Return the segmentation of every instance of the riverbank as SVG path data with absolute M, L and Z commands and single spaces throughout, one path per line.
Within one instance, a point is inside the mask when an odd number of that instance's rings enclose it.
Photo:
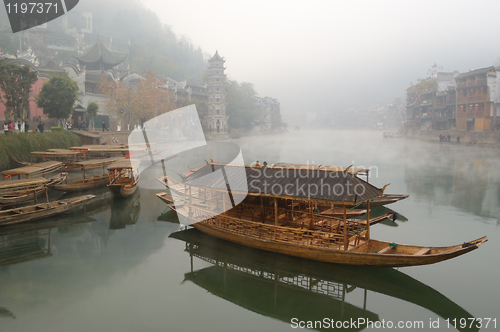
M 80 138 L 76 135 L 69 131 L 53 131 L 55 132 L 37 133 L 14 133 L 6 135 L 0 135 L 0 170 L 5 170 L 16 166 L 14 160 L 25 161 L 30 161 L 31 157 L 30 153 L 33 151 L 45 151 L 52 148 L 58 148 L 67 149 L 73 146 L 81 146 Z
M 450 130 L 423 130 L 409 129 L 405 136 L 408 138 L 432 142 L 440 142 L 439 135 L 443 136 L 447 135 L 451 135 L 450 143 L 457 143 L 457 137 L 460 137 L 460 144 L 496 147 L 500 147 L 500 131 L 493 131 L 475 132 L 463 131 L 454 129 Z

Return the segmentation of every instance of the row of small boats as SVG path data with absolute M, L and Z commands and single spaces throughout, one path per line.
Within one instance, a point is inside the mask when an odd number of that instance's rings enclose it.
M 158 179 L 170 190 L 156 195 L 176 212 L 181 222 L 189 225 L 206 234 L 235 243 L 257 249 L 325 262 L 362 266 L 393 267 L 432 264 L 464 254 L 476 249 L 488 239 L 484 237 L 458 245 L 445 247 L 416 246 L 373 240 L 370 235 L 370 227 L 391 216 L 387 215 L 370 219 L 370 209 L 374 206 L 389 204 L 407 198 L 407 195 L 386 195 L 383 188 L 377 188 L 358 176 L 367 170 L 331 166 L 290 164 L 282 163 L 269 166 L 218 163 L 213 161 L 188 170 L 179 182 L 168 176 Z M 317 188 L 336 188 L 333 190 L 320 192 Z M 304 190 L 304 188 L 316 188 L 315 190 Z M 349 191 L 349 187 L 358 189 Z
M 92 199 L 95 195 L 87 195 L 51 202 L 49 200 L 49 190 L 53 190 L 65 192 L 73 192 L 86 191 L 101 187 L 107 186 L 115 197 L 127 197 L 133 195 L 138 189 L 139 176 L 138 171 L 138 163 L 122 156 L 109 157 L 117 149 L 121 154 L 123 147 L 106 149 L 100 148 L 95 149 L 101 154 L 108 152 L 108 158 L 76 159 L 77 154 L 71 153 L 71 151 L 47 151 L 48 155 L 52 155 L 54 160 L 60 157 L 61 161 L 51 160 L 38 163 L 26 163 L 21 167 L 1 172 L 2 180 L 0 184 L 0 225 L 5 225 L 37 220 L 70 211 Z M 69 171 L 80 170 L 81 176 L 68 177 Z M 45 203 L 39 203 L 41 196 L 45 196 Z M 96 173 L 96 169 L 102 169 L 102 173 Z M 42 152 L 37 152 L 33 155 L 38 156 Z

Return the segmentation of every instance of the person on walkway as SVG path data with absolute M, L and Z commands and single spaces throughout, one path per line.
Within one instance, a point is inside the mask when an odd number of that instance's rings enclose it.
M 25 132 L 29 132 L 29 125 L 27 121 L 26 121 L 24 126 L 25 130 Z
M 7 123 L 4 123 L 3 128 L 5 136 L 6 135 L 7 135 L 9 131 L 9 127 Z
M 42 133 L 44 132 L 44 126 L 43 122 L 40 122 L 38 126 L 37 125 L 38 130 Z
M 14 128 L 12 122 L 9 121 L 9 132 L 13 131 Z
M 102 129 L 103 133 L 105 130 L 108 131 L 109 131 L 107 128 L 106 124 L 103 120 L 102 125 Z

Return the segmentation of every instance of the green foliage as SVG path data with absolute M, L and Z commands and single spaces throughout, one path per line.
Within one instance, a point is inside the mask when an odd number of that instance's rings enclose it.
M 97 103 L 95 102 L 90 102 L 87 107 L 86 113 L 86 117 L 93 119 L 94 118 L 98 115 L 97 114 L 99 107 Z
M 81 144 L 79 136 L 69 131 L 57 131 L 59 132 L 37 133 L 25 133 L 2 135 L 0 137 L 0 169 L 7 169 L 11 166 L 13 158 L 14 159 L 22 161 L 30 161 L 30 152 L 35 151 L 45 151 L 51 148 L 69 148 L 73 146 L 80 146 Z
M 226 103 L 227 101 L 226 112 L 229 117 L 228 122 L 230 128 L 251 129 L 259 119 L 259 111 L 253 98 L 256 94 L 252 84 L 247 82 L 239 83 L 236 81 L 229 81 L 226 87 Z
M 0 102 L 5 105 L 6 109 L 5 114 L 5 119 L 16 118 L 19 114 L 19 116 L 23 122 L 28 114 L 30 93 L 33 85 L 38 79 L 37 74 L 28 66 L 20 66 L 10 62 L 4 61 L 0 61 Z
M 37 98 L 38 106 L 43 108 L 43 114 L 48 114 L 49 118 L 62 119 L 67 119 L 72 113 L 78 90 L 77 84 L 66 75 L 59 75 L 51 78 L 50 81 L 44 84 L 40 93 Z

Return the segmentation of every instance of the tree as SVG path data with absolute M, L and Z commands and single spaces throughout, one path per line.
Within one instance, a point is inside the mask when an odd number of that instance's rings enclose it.
M 0 102 L 5 105 L 5 120 L 18 117 L 24 122 L 29 114 L 29 105 L 32 86 L 38 79 L 37 74 L 28 65 L 20 66 L 10 62 L 0 61 Z
M 93 128 L 95 129 L 95 118 L 97 115 L 97 114 L 99 107 L 97 103 L 95 102 L 90 102 L 87 107 L 86 113 L 86 117 L 90 119 L 91 119 Z
M 396 114 L 400 114 L 404 120 L 406 119 L 405 115 L 406 107 L 405 103 L 399 98 L 396 98 L 392 104 L 388 105 L 388 109 L 389 113 L 393 115 Z
M 48 114 L 49 118 L 53 118 L 59 120 L 68 118 L 72 113 L 74 104 L 77 98 L 78 87 L 77 84 L 66 75 L 58 75 L 52 77 L 49 82 L 44 84 L 40 93 L 37 97 L 37 102 L 39 107 L 43 108 L 43 113 Z
M 174 102 L 173 93 L 161 87 L 165 84 L 155 76 L 153 72 L 146 72 L 140 82 L 135 86 L 134 111 L 137 116 L 145 121 L 177 108 Z
M 226 110 L 229 117 L 228 121 L 229 127 L 247 129 L 251 129 L 258 120 L 259 118 L 259 110 L 255 104 L 254 97 L 256 94 L 252 84 L 247 82 L 239 83 L 236 81 L 229 81 L 226 87 L 226 99 L 227 103 Z
M 121 81 L 116 82 L 103 77 L 99 88 L 106 97 L 105 104 L 106 108 L 111 114 L 120 115 L 128 114 L 134 116 L 144 122 L 159 115 L 177 108 L 177 106 L 174 102 L 173 94 L 169 91 L 163 88 L 164 82 L 157 78 L 155 74 L 151 72 L 146 72 L 142 78 L 130 88 L 125 82 Z

